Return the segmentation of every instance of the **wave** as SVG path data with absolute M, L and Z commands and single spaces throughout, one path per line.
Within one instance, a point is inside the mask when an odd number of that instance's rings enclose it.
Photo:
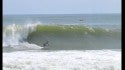
M 33 24 L 27 24 L 23 25 L 11 24 L 13 25 L 4 26 L 3 29 L 3 47 L 6 47 L 11 46 L 11 47 L 19 45 L 23 45 L 24 46 L 24 43 L 38 45 L 36 46 L 42 47 L 44 42 L 49 41 L 51 45 L 51 48 L 49 49 L 66 49 L 64 48 L 71 49 L 71 48 L 74 49 L 78 48 L 81 49 L 84 45 L 84 48 L 90 48 L 90 46 L 95 46 L 97 47 L 93 47 L 93 49 L 98 47 L 96 46 L 100 46 L 102 48 L 101 46 L 107 46 L 107 47 L 112 45 L 113 43 L 117 43 L 115 44 L 117 45 L 113 45 L 115 49 L 115 46 L 118 48 L 120 42 L 121 34 L 120 29 L 113 29 L 99 28 L 82 25 L 51 25 Z M 36 47 L 35 45 L 34 47 Z M 107 45 L 106 44 L 107 42 Z

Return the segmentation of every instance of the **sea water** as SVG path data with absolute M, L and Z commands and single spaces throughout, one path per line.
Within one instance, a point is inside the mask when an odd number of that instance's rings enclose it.
M 35 15 L 3 15 L 3 70 L 121 70 L 121 14 L 45 14 L 39 14 Z M 47 40 L 49 45 L 50 46 L 43 46 L 43 45 Z

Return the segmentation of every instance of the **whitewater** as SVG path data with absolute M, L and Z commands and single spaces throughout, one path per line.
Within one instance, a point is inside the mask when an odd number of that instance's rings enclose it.
M 121 70 L 121 52 L 119 51 L 103 50 L 93 50 L 89 51 L 91 50 L 81 51 L 72 50 L 64 51 L 37 51 L 31 50 L 33 51 L 29 50 L 31 51 L 20 51 L 8 53 L 7 52 L 3 54 L 3 70 Z

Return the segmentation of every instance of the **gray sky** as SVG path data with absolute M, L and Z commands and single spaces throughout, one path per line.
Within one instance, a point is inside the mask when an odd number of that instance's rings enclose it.
M 89 14 L 89 13 L 91 14 L 96 13 L 94 14 L 99 13 L 121 13 L 121 0 L 3 0 L 3 14 Z

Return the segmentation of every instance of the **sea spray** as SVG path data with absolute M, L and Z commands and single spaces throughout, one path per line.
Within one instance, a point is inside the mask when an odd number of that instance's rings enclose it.
M 5 26 L 3 30 L 3 47 L 5 47 L 9 46 L 14 47 L 18 45 L 19 48 L 19 45 L 23 45 L 24 47 L 24 43 L 26 46 L 26 42 L 28 46 L 29 44 L 31 46 L 26 40 L 29 33 L 33 32 L 35 29 L 35 27 L 39 24 L 31 24 L 19 25 L 14 24 L 6 26 Z

